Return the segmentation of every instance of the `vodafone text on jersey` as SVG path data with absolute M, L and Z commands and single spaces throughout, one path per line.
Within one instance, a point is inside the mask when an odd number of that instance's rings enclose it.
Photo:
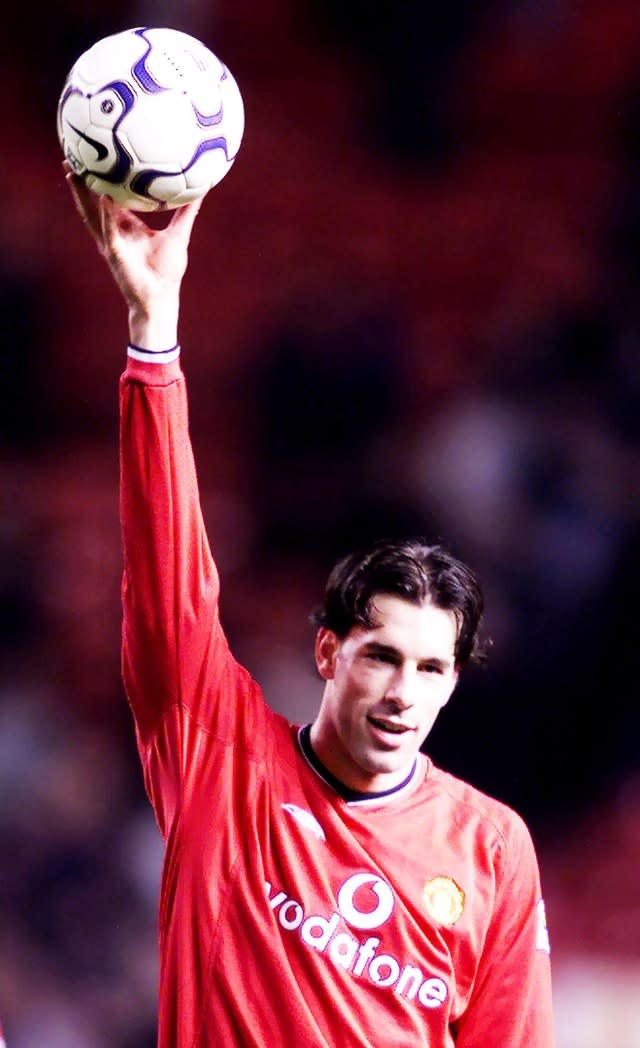
M 265 882 L 270 909 L 277 914 L 279 924 L 285 932 L 297 932 L 304 945 L 328 956 L 337 965 L 348 971 L 356 978 L 367 978 L 378 987 L 391 989 L 397 994 L 409 1000 L 417 1000 L 423 1007 L 431 1009 L 440 1007 L 448 998 L 448 987 L 442 979 L 426 975 L 421 969 L 410 963 L 403 963 L 390 954 L 377 952 L 381 942 L 380 938 L 372 936 L 359 940 L 343 929 L 345 923 L 359 930 L 371 931 L 382 927 L 392 915 L 395 899 L 390 885 L 375 873 L 357 873 L 346 879 L 337 892 L 337 909 L 327 917 L 320 914 L 306 915 L 301 903 L 280 890 L 272 894 L 272 884 Z M 377 899 L 375 907 L 366 911 L 358 908 L 355 901 L 356 893 L 364 886 L 368 886 Z

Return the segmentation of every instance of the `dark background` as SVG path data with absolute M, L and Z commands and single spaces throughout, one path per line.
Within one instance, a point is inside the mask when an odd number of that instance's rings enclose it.
M 540 851 L 557 973 L 558 1048 L 634 1048 L 640 1017 L 625 982 L 640 963 L 640 797 L 637 683 L 640 195 L 635 177 L 639 152 L 640 11 L 635 0 L 450 2 L 350 3 L 117 4 L 95 14 L 70 1 L 15 7 L 4 16 L 0 109 L 3 138 L 0 275 L 3 333 L 0 437 L 0 1010 L 12 1048 L 146 1048 L 154 1043 L 156 898 L 160 845 L 142 787 L 119 671 L 120 553 L 117 511 L 117 380 L 124 363 L 126 311 L 74 213 L 62 176 L 54 113 L 66 72 L 77 56 L 98 37 L 138 24 L 166 24 L 197 34 L 231 67 L 247 106 L 245 139 L 233 170 L 206 200 L 194 234 L 181 331 L 205 515 L 223 575 L 223 618 L 235 651 L 263 684 L 270 702 L 295 720 L 312 719 L 319 697 L 308 617 L 334 559 L 369 537 L 415 533 L 443 542 L 478 570 L 487 595 L 486 631 L 494 643 L 487 668 L 468 672 L 427 743 L 434 760 L 515 807 L 526 817 Z

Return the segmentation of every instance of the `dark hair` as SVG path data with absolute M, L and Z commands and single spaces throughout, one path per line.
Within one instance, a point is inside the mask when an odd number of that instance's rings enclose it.
M 336 564 L 328 577 L 323 602 L 310 619 L 318 627 L 325 627 L 343 639 L 356 624 L 370 629 L 374 624 L 372 610 L 374 597 L 379 594 L 395 595 L 415 604 L 431 603 L 436 607 L 454 612 L 458 625 L 455 652 L 456 665 L 461 666 L 470 661 L 482 661 L 485 653 L 478 636 L 484 603 L 480 584 L 471 569 L 438 545 L 430 545 L 420 539 L 378 540 L 368 547 L 347 555 Z

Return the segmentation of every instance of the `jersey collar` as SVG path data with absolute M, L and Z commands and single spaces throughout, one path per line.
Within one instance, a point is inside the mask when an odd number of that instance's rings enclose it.
M 311 725 L 307 724 L 298 729 L 298 741 L 302 754 L 314 772 L 344 800 L 349 804 L 361 806 L 372 805 L 378 805 L 394 799 L 411 791 L 420 776 L 421 754 L 417 756 L 406 779 L 397 785 L 387 790 L 377 792 L 367 791 L 357 791 L 347 786 L 331 773 L 318 758 L 312 746 L 310 737 Z

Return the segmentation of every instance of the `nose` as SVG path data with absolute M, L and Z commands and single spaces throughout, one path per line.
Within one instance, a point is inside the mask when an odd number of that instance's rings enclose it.
M 415 674 L 409 666 L 405 665 L 401 665 L 396 667 L 388 683 L 385 698 L 391 701 L 400 709 L 406 709 L 413 705 L 413 693 L 415 685 Z

